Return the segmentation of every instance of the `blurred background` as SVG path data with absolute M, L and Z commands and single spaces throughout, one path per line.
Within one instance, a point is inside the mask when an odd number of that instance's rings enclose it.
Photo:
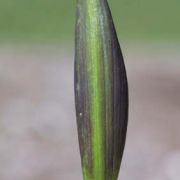
M 0 180 L 82 180 L 74 108 L 73 79 L 74 39 L 75 1 L 59 0 L 0 0 Z M 129 80 L 130 104 L 129 122 L 126 146 L 119 179 L 130 180 L 177 180 L 180 176 L 180 55 L 180 1 L 176 0 L 119 0 L 109 0 L 110 5 L 114 19 L 124 56 Z

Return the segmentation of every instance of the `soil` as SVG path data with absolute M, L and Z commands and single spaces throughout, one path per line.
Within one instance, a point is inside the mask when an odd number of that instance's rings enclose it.
M 0 180 L 82 180 L 81 173 L 74 107 L 73 78 L 73 53 L 69 53 L 67 48 L 57 47 L 35 47 L 0 47 L 0 156 Z M 158 45 L 145 46 L 127 45 L 123 49 L 126 64 L 129 82 L 130 101 L 129 120 L 127 140 L 119 179 L 128 180 L 177 180 L 180 176 L 180 84 L 180 46 Z

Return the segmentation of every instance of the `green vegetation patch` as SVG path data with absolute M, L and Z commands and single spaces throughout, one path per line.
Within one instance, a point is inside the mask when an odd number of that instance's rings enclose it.
M 75 4 L 75 1 L 61 0 L 0 0 L 0 39 L 3 40 L 20 39 L 24 41 L 54 41 L 58 42 L 64 40 L 72 40 L 74 35 Z M 139 0 L 109 0 L 117 30 L 123 38 L 128 40 L 131 39 L 144 40 L 148 39 L 161 40 L 180 40 L 180 25 L 179 21 L 180 9 L 180 1 L 178 0 Z

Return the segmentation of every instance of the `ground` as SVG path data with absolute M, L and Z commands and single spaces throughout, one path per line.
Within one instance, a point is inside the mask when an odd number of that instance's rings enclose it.
M 73 80 L 73 52 L 67 48 L 43 46 L 21 47 L 9 47 L 0 46 L 0 53 L 0 145 L 0 180 L 81 180 L 80 158 L 79 154 L 74 107 Z M 127 70 L 129 82 L 130 101 L 129 122 L 126 146 L 119 179 L 128 180 L 177 180 L 180 175 L 179 166 L 180 168 L 180 133 L 179 129 L 180 125 L 180 60 L 180 47 L 172 45 L 150 45 L 140 46 L 135 44 L 131 45 L 125 44 L 123 49 Z

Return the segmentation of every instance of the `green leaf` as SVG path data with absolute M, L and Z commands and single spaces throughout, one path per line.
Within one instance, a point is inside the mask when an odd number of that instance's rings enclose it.
M 107 1 L 105 0 L 77 0 L 77 7 L 76 31 L 75 54 L 75 91 L 76 111 L 78 130 L 79 141 L 83 172 L 84 180 L 116 180 L 118 176 L 120 166 L 124 148 L 126 134 L 128 115 L 128 89 L 126 73 L 123 58 L 117 37 L 112 18 Z

